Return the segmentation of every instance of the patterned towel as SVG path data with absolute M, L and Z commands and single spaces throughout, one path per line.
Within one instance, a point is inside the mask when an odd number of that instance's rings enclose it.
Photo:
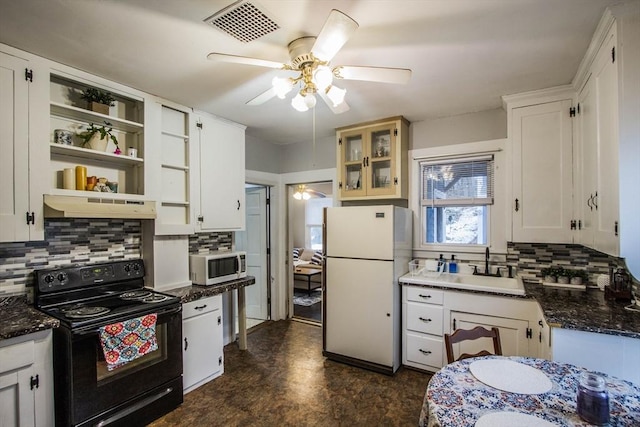
M 155 329 L 157 318 L 157 314 L 153 313 L 126 321 L 112 324 L 99 328 L 100 340 L 108 370 L 111 371 L 122 366 L 127 363 L 158 349 Z

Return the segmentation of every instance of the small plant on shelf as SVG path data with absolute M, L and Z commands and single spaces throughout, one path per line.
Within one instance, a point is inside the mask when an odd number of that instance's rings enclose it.
M 569 276 L 570 282 L 572 284 L 578 285 L 585 284 L 587 283 L 588 279 L 588 274 L 586 270 L 568 270 L 567 272 Z
M 94 150 L 105 151 L 110 139 L 116 147 L 114 154 L 121 154 L 116 136 L 113 133 L 113 129 L 102 125 L 97 126 L 91 123 L 89 127 L 83 132 L 78 135 L 83 141 L 83 146 L 88 146 Z M 105 122 L 105 123 L 108 127 L 110 123 Z
M 87 101 L 90 109 L 93 111 L 98 112 L 104 114 L 109 114 L 109 106 L 114 106 L 115 97 L 109 92 L 100 90 L 95 88 L 88 88 L 81 93 L 81 98 Z

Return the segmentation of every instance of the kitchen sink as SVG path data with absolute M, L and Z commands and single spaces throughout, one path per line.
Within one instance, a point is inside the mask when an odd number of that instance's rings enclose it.
M 520 278 L 513 278 L 497 277 L 462 274 L 440 273 L 441 274 L 430 276 L 423 276 L 407 274 L 400 278 L 401 283 L 428 285 L 445 288 L 481 291 L 485 292 L 515 295 L 525 295 L 524 285 Z

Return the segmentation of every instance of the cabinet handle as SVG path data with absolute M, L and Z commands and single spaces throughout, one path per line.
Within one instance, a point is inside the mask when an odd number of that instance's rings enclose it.
M 419 320 L 423 321 L 424 322 L 431 322 L 432 320 L 433 319 L 427 318 L 427 319 L 420 317 L 419 316 Z
M 184 339 L 184 350 L 186 351 L 188 348 L 188 341 L 186 337 Z
M 453 330 L 455 331 L 457 329 L 456 326 L 456 320 L 454 317 L 453 322 Z
M 366 168 L 366 157 L 363 157 L 362 162 L 363 169 L 365 166 Z
M 427 298 L 427 299 L 432 297 L 431 295 L 427 295 L 419 294 L 419 297 L 423 298 Z
M 619 232 L 619 226 L 618 221 L 615 221 L 614 224 L 614 230 L 615 236 L 618 236 Z
M 519 199 L 516 198 L 515 201 L 515 211 L 518 212 L 519 210 Z
M 32 390 L 35 388 L 39 388 L 39 375 L 34 376 L 36 377 L 31 376 L 30 379 L 30 389 Z
M 237 210 L 240 210 L 241 204 L 239 200 L 237 200 Z
M 419 349 L 420 352 L 426 355 L 428 355 L 432 354 L 432 352 L 427 350 Z
M 202 310 L 207 307 L 207 304 L 203 304 L 205 305 L 199 306 L 194 307 L 195 310 Z
M 591 211 L 593 211 L 593 206 L 592 204 L 593 196 L 594 195 L 590 194 L 590 198 L 587 200 L 587 204 Z
M 598 193 L 596 190 L 593 201 L 594 208 L 595 206 L 596 211 L 598 210 L 598 206 L 597 202 L 598 198 Z

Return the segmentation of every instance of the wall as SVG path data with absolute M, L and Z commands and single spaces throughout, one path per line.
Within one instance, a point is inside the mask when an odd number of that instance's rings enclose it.
M 249 135 L 245 135 L 245 169 L 250 170 L 272 173 L 281 173 L 281 160 L 285 146 L 273 144 L 259 139 Z
M 464 143 L 505 138 L 507 137 L 507 119 L 505 110 L 500 108 L 489 110 L 454 116 L 422 121 L 411 123 L 410 132 L 410 142 L 409 149 L 427 148 Z
M 290 144 L 282 146 L 281 173 L 287 173 L 321 169 L 336 168 L 336 144 L 335 135 L 331 136 L 317 139 L 315 145 L 315 154 L 313 147 L 313 142 L 310 140 L 294 144 Z
M 142 236 L 140 220 L 67 219 L 45 219 L 45 241 L 0 243 L 0 296 L 31 294 L 35 278 L 34 270 L 78 263 L 85 264 L 125 259 L 140 258 Z

